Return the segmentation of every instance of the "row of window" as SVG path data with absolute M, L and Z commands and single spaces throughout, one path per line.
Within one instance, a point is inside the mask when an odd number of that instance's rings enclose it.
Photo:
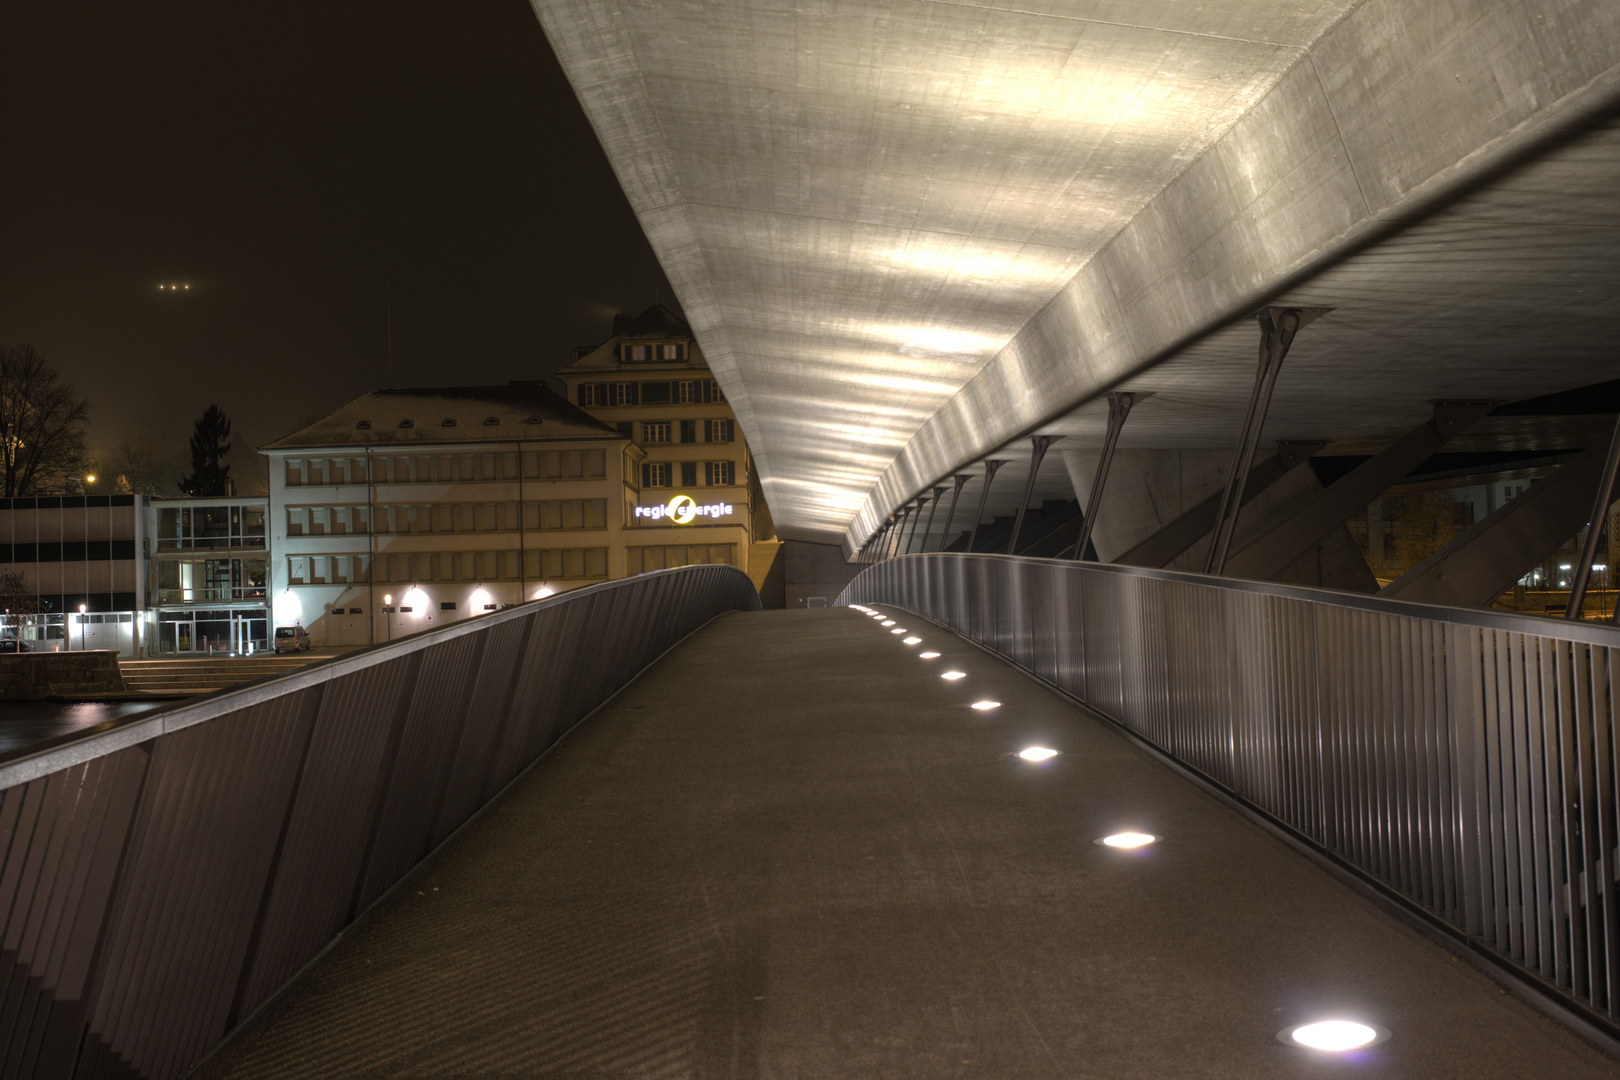
M 686 344 L 680 343 L 631 344 L 621 344 L 620 356 L 622 361 L 635 363 L 658 362 L 678 362 L 686 360 Z
M 678 484 L 684 487 L 698 486 L 700 466 L 703 484 L 709 486 L 730 486 L 736 483 L 735 463 L 730 461 L 716 462 L 670 462 L 642 463 L 642 487 L 670 487 Z
M 601 478 L 606 475 L 606 450 L 574 450 L 564 451 L 518 451 L 451 454 L 375 455 L 371 458 L 372 470 L 368 481 L 366 457 L 286 459 L 286 482 L 288 486 L 403 483 L 493 481 L 497 480 Z
M 706 443 L 729 443 L 735 440 L 735 425 L 733 420 L 727 419 L 700 421 L 695 420 L 667 421 L 649 421 L 641 423 L 643 444 L 665 444 L 673 442 L 678 434 L 680 443 L 697 443 L 700 430 Z
M 326 584 L 408 584 L 434 582 L 482 582 L 527 580 L 534 581 L 564 578 L 605 578 L 607 574 L 607 547 L 582 549 L 552 549 L 523 551 L 378 554 L 373 563 L 367 554 L 290 556 L 288 560 L 289 582 L 295 585 Z
M 101 540 L 97 541 L 68 541 L 64 542 L 0 544 L 0 563 L 42 563 L 123 560 L 134 560 L 136 552 L 134 540 Z
M 182 559 L 158 561 L 155 566 L 160 603 L 214 602 L 262 599 L 266 592 L 266 563 L 264 559 Z
M 520 524 L 518 502 L 470 504 L 383 505 L 374 507 L 378 534 L 498 532 L 536 531 L 605 528 L 607 524 L 607 500 L 547 500 L 522 503 Z M 338 506 L 334 507 L 288 507 L 287 512 L 287 536 L 364 534 L 370 531 L 367 506 Z
M 616 406 L 723 403 L 726 399 L 718 383 L 713 380 L 678 380 L 674 381 L 657 381 L 590 383 L 579 384 L 576 392 L 578 404 L 585 408 Z
M 163 551 L 201 548 L 264 548 L 266 544 L 266 509 L 263 505 L 252 504 L 239 506 L 159 507 L 157 514 L 158 550 Z
M 634 574 L 689 565 L 716 564 L 735 565 L 735 545 L 727 544 L 677 545 L 631 547 L 627 549 L 627 573 Z

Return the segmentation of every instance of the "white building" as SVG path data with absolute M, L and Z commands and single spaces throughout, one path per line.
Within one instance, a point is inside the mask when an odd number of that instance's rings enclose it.
M 350 402 L 308 427 L 260 448 L 270 462 L 271 599 L 275 625 L 304 624 L 316 645 L 366 645 L 565 589 L 627 575 L 623 539 L 639 502 L 641 452 L 617 429 L 594 419 L 537 381 L 501 386 L 379 390 Z

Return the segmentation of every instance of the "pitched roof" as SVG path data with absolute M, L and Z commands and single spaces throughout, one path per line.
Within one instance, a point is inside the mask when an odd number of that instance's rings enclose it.
M 648 338 L 692 337 L 692 331 L 684 320 L 662 304 L 655 303 L 631 320 L 628 329 L 618 336 L 631 339 Z
M 538 381 L 522 381 L 496 386 L 385 389 L 374 391 L 345 404 L 314 423 L 259 448 L 264 451 L 325 447 L 500 443 L 526 441 L 613 440 L 624 438 L 616 428 L 597 420 Z
M 598 373 L 627 366 L 622 363 L 618 346 L 624 341 L 668 341 L 679 337 L 694 342 L 694 347 L 687 350 L 687 357 L 679 361 L 636 362 L 633 366 L 637 372 L 707 370 L 689 325 L 678 315 L 662 304 L 654 304 L 632 319 L 619 316 L 615 318 L 615 333 L 597 347 L 577 349 L 575 360 L 557 371 L 557 375 L 564 378 L 581 373 Z

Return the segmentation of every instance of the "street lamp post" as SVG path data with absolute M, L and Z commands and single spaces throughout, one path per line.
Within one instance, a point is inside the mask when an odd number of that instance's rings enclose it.
M 79 607 L 81 635 L 81 651 L 86 651 L 85 634 L 85 630 L 86 620 L 85 616 L 86 610 L 86 605 L 82 604 Z M 69 646 L 71 650 L 71 637 L 69 637 Z

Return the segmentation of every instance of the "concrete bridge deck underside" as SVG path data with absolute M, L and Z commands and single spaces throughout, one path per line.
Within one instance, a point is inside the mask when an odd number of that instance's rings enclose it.
M 1396 1033 L 1353 1063 L 1357 1076 L 1620 1077 L 1619 1065 L 1375 907 L 1099 722 L 1000 661 L 923 620 L 896 615 L 925 641 L 914 647 L 850 609 L 728 615 L 695 634 L 586 722 L 196 1074 L 212 1078 L 305 1076 L 902 1077 L 1300 1077 L 1326 1064 L 1274 1040 L 1284 1026 L 1330 1014 L 1356 1014 Z M 1165 842 L 1133 854 L 1097 846 L 1094 838 L 1126 827 L 1162 834 Z M 1033 743 L 1063 751 L 1040 766 L 1015 756 Z

